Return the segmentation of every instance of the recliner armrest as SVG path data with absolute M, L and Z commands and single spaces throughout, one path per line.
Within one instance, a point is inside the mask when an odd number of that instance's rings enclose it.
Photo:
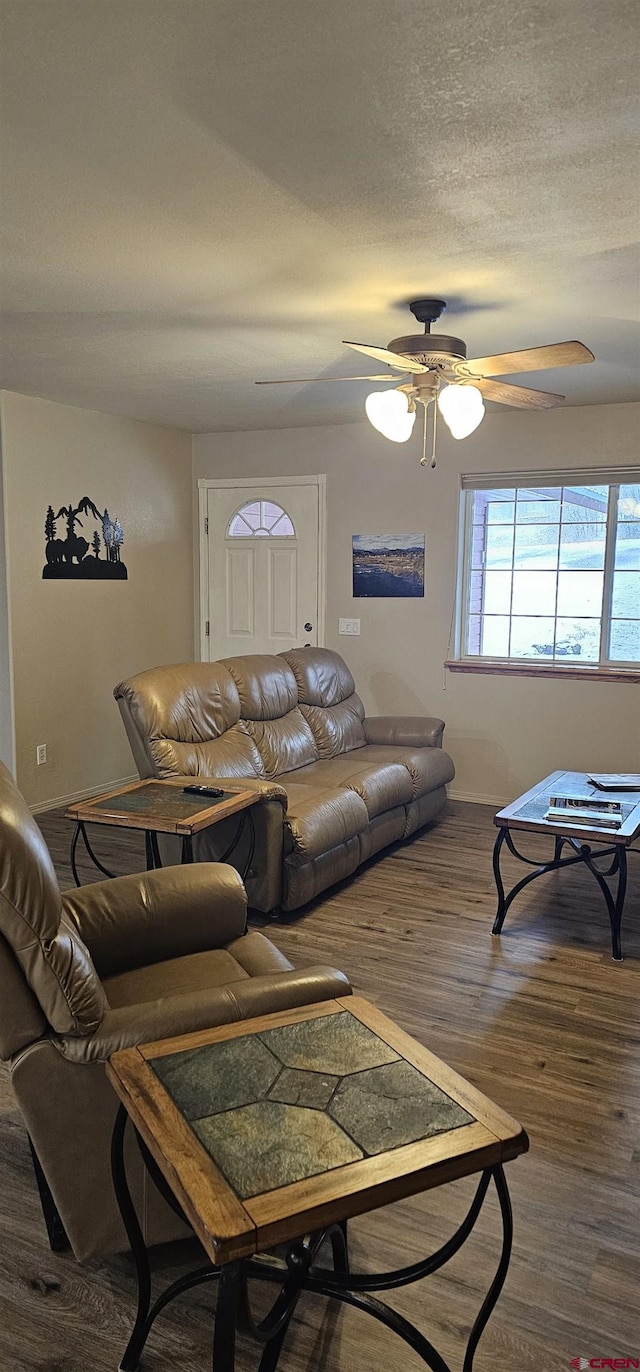
M 364 718 L 363 727 L 367 743 L 415 747 L 441 747 L 445 722 L 435 717 L 387 716 Z
M 251 977 L 228 986 L 212 988 L 198 993 L 191 992 L 137 1005 L 108 1010 L 99 1029 L 93 1035 L 80 1039 L 58 1035 L 52 1040 L 60 1053 L 71 1062 L 86 1063 L 107 1060 L 111 1054 L 122 1049 L 264 1015 L 278 1011 L 335 999 L 351 994 L 349 981 L 344 974 L 330 967 L 317 966 L 308 968 Z
M 246 926 L 246 895 L 241 878 L 231 865 L 218 863 L 198 863 L 165 868 L 103 881 L 67 891 L 62 896 L 63 913 L 75 927 L 89 949 L 98 975 L 103 978 L 169 959 L 222 947 L 243 933 Z

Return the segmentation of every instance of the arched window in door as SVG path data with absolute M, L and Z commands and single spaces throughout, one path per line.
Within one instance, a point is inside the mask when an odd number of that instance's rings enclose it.
M 295 529 L 289 516 L 283 508 L 276 503 L 268 500 L 254 500 L 243 505 L 234 515 L 230 521 L 227 531 L 228 538 L 276 537 L 295 537 Z

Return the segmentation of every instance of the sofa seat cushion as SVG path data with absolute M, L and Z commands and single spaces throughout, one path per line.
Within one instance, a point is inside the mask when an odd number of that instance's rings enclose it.
M 165 961 L 120 974 L 105 980 L 103 984 L 109 1007 L 113 1009 L 149 1002 L 193 991 L 202 991 L 218 986 L 223 986 L 247 979 L 250 974 L 231 953 L 224 949 L 214 949 Z
M 321 789 L 298 786 L 294 783 L 287 786 L 289 805 L 285 822 L 285 855 L 288 864 L 303 865 L 354 838 L 366 828 L 369 818 L 365 802 L 356 791 L 337 786 Z
M 408 769 L 402 764 L 388 760 L 383 763 L 375 763 L 362 767 L 360 761 L 367 749 L 363 747 L 355 752 L 330 760 L 322 760 L 297 772 L 278 777 L 278 783 L 284 786 L 290 798 L 293 784 L 315 790 L 348 791 L 356 793 L 364 801 L 369 819 L 399 805 L 409 805 L 414 797 L 412 777 Z
M 364 801 L 370 819 L 398 806 L 409 804 L 413 798 L 413 782 L 410 772 L 403 764 L 390 762 L 383 764 L 374 764 L 363 768 L 357 767 L 353 773 L 342 782 L 342 786 L 359 794 Z
M 446 784 L 453 779 L 455 772 L 453 763 L 448 754 L 439 748 L 416 748 L 375 744 L 368 744 L 358 751 L 357 758 L 358 764 L 402 764 L 410 774 L 412 785 L 412 798 L 416 799 Z

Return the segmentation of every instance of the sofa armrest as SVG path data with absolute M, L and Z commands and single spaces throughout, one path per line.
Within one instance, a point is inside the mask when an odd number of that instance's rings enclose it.
M 439 718 L 403 716 L 382 716 L 367 718 L 363 722 L 366 743 L 414 747 L 441 747 L 445 723 Z
M 62 895 L 63 913 L 77 930 L 89 949 L 99 976 L 103 978 L 169 959 L 224 946 L 243 933 L 246 925 L 246 896 L 241 877 L 229 864 L 198 863 L 165 868 L 103 881 L 67 891 Z
M 185 785 L 200 784 L 211 784 L 226 790 L 236 791 L 249 790 L 255 792 L 259 797 L 261 801 L 279 801 L 285 811 L 287 806 L 287 793 L 284 787 L 280 786 L 277 782 L 254 777 L 227 777 L 202 773 L 186 774 L 182 776 L 171 773 L 167 773 L 166 777 L 159 776 L 157 780 L 168 780 L 181 782 Z
M 344 974 L 330 967 L 317 966 L 304 969 L 255 976 L 226 987 L 217 987 L 196 993 L 191 992 L 146 1003 L 107 1011 L 97 1033 L 81 1039 L 63 1036 L 53 1038 L 56 1048 L 69 1061 L 84 1063 L 107 1060 L 112 1053 L 127 1048 L 276 1012 L 336 999 L 352 993 L 349 982 Z

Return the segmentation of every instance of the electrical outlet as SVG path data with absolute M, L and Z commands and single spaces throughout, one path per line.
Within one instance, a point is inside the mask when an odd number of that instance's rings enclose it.
M 348 618 L 339 618 L 339 634 L 344 635 L 360 635 L 360 619 Z
M 47 744 L 42 744 L 37 746 L 36 751 L 36 756 L 37 766 L 42 765 L 47 763 Z

